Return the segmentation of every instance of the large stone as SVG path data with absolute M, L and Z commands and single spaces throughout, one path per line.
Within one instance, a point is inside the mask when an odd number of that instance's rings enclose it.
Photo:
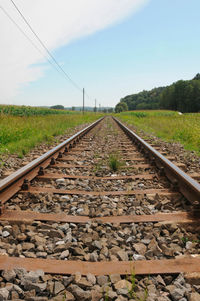
M 189 297 L 189 301 L 200 301 L 200 294 L 196 292 L 192 292 L 194 293 L 191 293 Z
M 133 254 L 133 259 L 137 261 L 138 260 L 145 260 L 146 259 L 143 255 L 137 254 Z
M 57 295 L 58 294 L 65 289 L 65 287 L 61 282 L 57 281 L 55 281 L 54 288 L 54 294 Z
M 67 301 L 74 301 L 75 300 L 75 297 L 73 296 L 73 294 L 66 290 L 65 290 L 65 297 L 66 299 L 65 300 L 67 300 Z M 64 299 L 63 300 L 64 300 Z
M 183 297 L 185 293 L 185 289 L 176 288 L 171 292 L 171 296 L 174 301 L 176 301 L 181 300 L 179 299 Z
M 38 282 L 40 277 L 44 276 L 44 272 L 41 270 L 37 270 L 35 271 L 30 271 L 30 272 L 26 274 L 25 279 L 34 283 Z
M 5 288 L 10 292 L 15 291 L 22 297 L 23 297 L 24 293 L 24 292 L 18 285 L 14 284 L 7 283 Z
M 99 241 L 95 240 L 92 244 L 94 247 L 99 249 L 100 251 L 102 248 L 102 243 Z
M 84 250 L 78 247 L 74 248 L 72 252 L 73 252 L 74 255 L 82 256 L 86 255 L 85 254 Z
M 92 300 L 91 298 L 92 301 L 97 301 L 101 300 L 102 296 L 102 292 L 97 290 L 92 290 L 91 292 L 91 296 Z
M 69 277 L 65 276 L 63 278 L 63 283 L 65 286 L 66 287 L 71 283 L 73 282 L 74 278 L 74 277 L 72 274 L 71 276 L 67 276 Z
M 92 284 L 95 285 L 96 283 L 96 278 L 93 274 L 89 273 L 86 275 L 88 281 Z
M 189 284 L 194 285 L 200 285 L 200 273 L 194 272 L 192 273 L 188 273 L 184 275 L 185 279 Z
M 59 178 L 61 179 L 56 179 L 56 184 L 59 185 L 64 185 L 65 183 L 65 179 L 63 178 Z
M 114 284 L 115 289 L 119 290 L 120 289 L 126 289 L 131 290 L 132 286 L 132 285 L 129 281 L 125 280 L 122 280 L 118 281 L 118 282 Z
M 23 279 L 25 276 L 26 274 L 27 276 L 27 270 L 23 268 L 15 268 L 14 270 L 16 274 L 19 279 Z
M 5 238 L 9 236 L 11 234 L 7 231 L 3 231 L 2 233 L 2 237 Z
M 148 246 L 148 250 L 152 251 L 155 256 L 160 255 L 161 252 L 162 254 L 162 251 L 159 247 L 157 242 L 155 238 L 153 238 L 149 244 Z
M 164 255 L 172 257 L 174 256 L 174 250 L 166 246 L 166 244 L 163 244 L 160 246 Z
M 70 251 L 66 250 L 62 252 L 60 256 L 61 259 L 67 258 L 69 256 L 69 252 Z
M 91 291 L 86 291 L 80 288 L 79 286 L 71 284 L 68 288 L 68 289 L 77 299 L 78 300 L 82 300 L 84 301 L 91 300 Z
M 116 246 L 114 247 L 112 247 L 109 251 L 110 254 L 113 255 L 117 255 L 118 252 L 121 251 L 121 248 Z
M 26 280 L 24 280 L 23 282 L 22 280 L 22 285 L 23 285 L 25 290 L 30 290 L 34 289 L 35 291 L 39 293 L 43 292 L 46 288 L 47 287 L 47 283 L 34 283 L 30 281 Z
M 80 272 L 76 272 L 74 276 L 74 280 L 75 282 L 79 282 L 81 280 L 82 276 Z
M 121 250 L 117 252 L 118 257 L 123 261 L 128 261 L 129 260 L 128 255 L 125 251 Z
M 111 284 L 112 282 L 113 284 L 119 282 L 121 280 L 121 276 L 118 274 L 111 274 L 110 277 Z
M 80 280 L 75 282 L 77 285 L 84 289 L 88 288 L 93 286 L 94 285 L 87 280 L 88 279 L 82 278 Z
M 29 290 L 31 291 L 26 291 L 24 294 L 24 299 L 26 300 L 27 299 L 28 300 L 34 297 L 35 297 L 36 293 L 35 290 Z
M 57 230 L 51 229 L 48 234 L 50 236 L 48 237 L 55 238 L 64 238 L 64 234 L 61 230 Z
M 134 248 L 138 253 L 139 254 L 144 256 L 146 252 L 147 248 L 143 243 L 137 243 L 133 245 Z
M 107 294 L 107 295 L 109 299 L 109 300 L 113 300 L 117 297 L 117 293 L 112 290 L 109 290 Z
M 94 252 L 90 254 L 90 261 L 95 262 L 99 261 L 98 260 L 98 254 Z
M 103 286 L 108 283 L 108 277 L 104 275 L 100 275 L 102 276 L 97 276 L 97 283 L 101 286 Z
M 36 235 L 31 239 L 34 241 L 39 245 L 41 244 L 45 245 L 46 243 L 46 239 L 45 238 L 38 235 Z
M 32 243 L 28 243 L 24 242 L 23 244 L 22 242 L 22 250 L 34 251 L 33 250 L 35 249 L 35 245 Z
M 0 291 L 0 301 L 3 301 L 8 300 L 9 292 L 6 288 L 1 288 Z
M 162 275 L 158 275 L 156 278 L 157 283 L 161 284 L 162 286 L 166 286 L 166 285 L 162 277 L 160 276 Z
M 15 271 L 13 270 L 9 270 L 11 271 L 3 271 L 2 273 L 2 277 L 5 279 L 10 282 L 11 281 L 15 279 L 16 275 Z

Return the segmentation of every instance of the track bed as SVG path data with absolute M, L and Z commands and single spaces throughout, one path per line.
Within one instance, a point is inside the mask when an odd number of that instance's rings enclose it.
M 193 185 L 192 178 L 185 193 L 182 182 L 169 175 L 156 158 L 153 159 L 141 145 L 133 144 L 132 138 L 121 129 L 121 125 L 111 118 L 107 117 L 83 132 L 62 144 L 60 148 L 19 176 L 19 172 L 16 179 L 12 178 L 0 184 L 1 191 L 0 196 L 1 201 L 0 230 L 1 235 L 0 248 L 0 267 L 2 271 L 0 296 L 4 294 L 8 300 L 50 300 L 150 300 L 165 301 L 169 300 L 194 301 L 200 299 L 200 232 L 198 206 L 200 192 L 198 183 L 194 182 L 194 193 L 189 185 Z M 183 171 L 185 166 L 166 154 L 164 155 Z

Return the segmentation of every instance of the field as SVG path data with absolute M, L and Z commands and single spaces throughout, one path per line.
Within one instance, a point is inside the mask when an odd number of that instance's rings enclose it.
M 9 105 L 0 105 L 0 114 L 6 115 L 19 116 L 23 117 L 24 116 L 32 116 L 43 115 L 41 116 L 60 114 L 73 114 L 73 112 L 72 111 L 60 110 L 46 108 L 38 107 L 21 106 Z
M 56 138 L 54 137 L 65 133 L 67 129 L 72 128 L 78 125 L 86 123 L 90 123 L 94 121 L 100 117 L 100 115 L 92 113 L 82 115 L 81 113 L 68 112 L 68 114 L 61 114 L 41 116 L 40 114 L 37 116 L 14 116 L 1 113 L 0 116 L 0 156 L 3 154 L 11 154 L 16 153 L 20 158 L 24 155 L 31 149 L 37 145 L 42 142 L 50 143 Z
M 131 112 L 124 112 L 117 115 L 120 119 L 128 124 L 133 125 L 140 130 L 143 130 L 144 132 L 152 134 L 168 142 L 178 142 L 182 144 L 186 150 L 196 151 L 200 156 L 200 113 L 190 113 L 179 115 L 179 112 L 167 111 L 133 111 Z

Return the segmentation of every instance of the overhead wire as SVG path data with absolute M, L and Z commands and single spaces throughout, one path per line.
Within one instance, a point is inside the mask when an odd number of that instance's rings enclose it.
M 60 65 L 54 57 L 53 55 L 47 47 L 43 42 L 38 35 L 34 30 L 23 14 L 17 6 L 13 0 L 10 0 L 15 8 L 18 12 L 24 21 L 35 36 L 51 58 L 58 67 L 63 73 L 68 80 L 80 91 L 82 92 L 82 88 L 70 77 Z
M 10 20 L 18 29 L 26 38 L 39 53 L 46 58 L 46 59 L 53 67 L 54 68 L 61 74 L 60 70 L 53 64 L 51 60 L 49 60 L 49 59 L 36 45 L 29 37 L 21 28 L 15 21 L 1 5 L 0 8 L 4 13 Z
M 18 29 L 29 41 L 35 49 L 40 52 L 41 55 L 45 57 L 48 62 L 49 63 L 61 74 L 65 76 L 65 78 L 73 84 L 75 88 L 77 88 L 82 94 L 83 89 L 72 79 L 60 65 L 53 55 L 50 51 L 42 41 L 38 35 L 34 30 L 30 24 L 17 6 L 13 0 L 10 0 L 17 11 L 20 15 L 23 20 L 37 39 L 42 46 L 49 57 L 46 56 L 36 45 L 31 39 L 20 27 L 15 21 L 1 5 L 0 7 L 4 13 L 10 20 Z M 85 90 L 85 95 L 88 99 L 92 100 L 92 99 Z M 51 60 L 49 58 L 50 56 Z M 54 65 L 53 63 L 54 61 Z

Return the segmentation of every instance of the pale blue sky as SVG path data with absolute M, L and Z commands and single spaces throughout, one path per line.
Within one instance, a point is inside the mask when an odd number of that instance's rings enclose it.
M 200 0 L 151 0 L 139 10 L 121 21 L 85 37 L 78 39 L 53 51 L 54 56 L 62 66 L 79 85 L 85 87 L 91 99 L 86 99 L 86 105 L 93 106 L 95 97 L 102 106 L 115 106 L 121 97 L 144 90 L 160 86 L 164 86 L 180 79 L 192 79 L 200 70 Z M 61 104 L 65 106 L 81 105 L 82 99 L 82 94 L 78 91 L 52 68 L 49 64 L 43 64 L 46 69 L 42 77 L 32 82 L 25 85 L 21 85 L 20 92 L 9 99 L 9 103 L 32 105 L 46 105 Z

